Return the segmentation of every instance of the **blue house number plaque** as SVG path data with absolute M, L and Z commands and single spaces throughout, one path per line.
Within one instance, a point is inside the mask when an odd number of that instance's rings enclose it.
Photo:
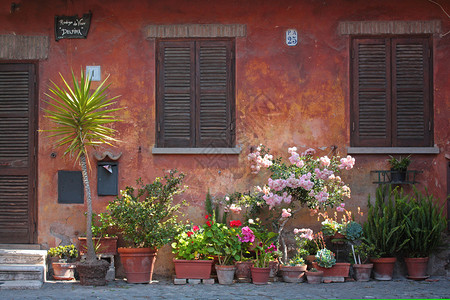
M 289 46 L 296 46 L 298 42 L 298 38 L 297 31 L 294 29 L 288 29 L 286 32 L 286 44 Z

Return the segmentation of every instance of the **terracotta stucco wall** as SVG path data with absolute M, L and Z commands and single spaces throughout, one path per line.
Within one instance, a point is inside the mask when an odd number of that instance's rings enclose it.
M 320 149 L 319 154 L 328 154 L 332 145 L 336 145 L 340 154 L 345 155 L 349 142 L 349 37 L 337 34 L 339 21 L 392 20 L 442 20 L 442 33 L 450 31 L 450 21 L 439 7 L 425 0 L 395 1 L 336 1 L 178 1 L 174 0 L 154 1 L 18 1 L 21 5 L 18 11 L 10 13 L 10 1 L 1 1 L 0 8 L 0 34 L 33 35 L 46 35 L 50 37 L 50 46 L 47 60 L 38 61 L 40 109 L 47 107 L 42 100 L 51 80 L 58 82 L 58 72 L 68 77 L 72 68 L 76 73 L 87 65 L 101 65 L 103 78 L 110 74 L 110 95 L 122 95 L 118 103 L 128 108 L 121 112 L 122 123 L 115 125 L 121 142 L 112 152 L 123 152 L 120 160 L 119 189 L 131 184 L 140 176 L 147 182 L 163 174 L 163 169 L 177 168 L 188 174 L 186 182 L 190 189 L 182 196 L 191 204 L 187 210 L 190 218 L 198 221 L 203 213 L 205 193 L 209 189 L 213 195 L 223 195 L 229 192 L 242 191 L 264 183 L 265 175 L 251 175 L 247 161 L 249 147 L 263 142 L 276 153 L 286 155 L 288 147 L 295 145 L 302 150 L 311 147 Z M 197 24 L 247 24 L 247 37 L 236 38 L 236 100 L 237 144 L 243 148 L 241 155 L 152 155 L 151 150 L 155 143 L 155 41 L 144 37 L 143 28 L 151 24 Z M 57 170 L 79 170 L 71 160 L 62 156 L 62 150 L 54 148 L 42 132 L 39 136 L 38 165 L 38 242 L 49 248 L 68 238 L 74 240 L 76 235 L 85 231 L 84 205 L 63 205 L 57 203 Z M 425 171 L 419 176 L 420 188 L 426 187 L 444 202 L 446 195 L 446 161 L 445 154 L 449 154 L 450 59 L 450 34 L 444 37 L 434 34 L 434 140 L 441 153 L 437 155 L 414 155 L 411 168 Z M 356 167 L 345 178 L 350 184 L 353 197 L 347 204 L 348 208 L 365 207 L 367 195 L 375 190 L 369 170 L 386 169 L 387 155 L 356 155 Z M 92 11 L 92 22 L 87 40 L 54 40 L 54 15 L 80 15 Z M 96 170 L 91 171 L 94 211 L 103 211 L 111 197 L 96 197 Z M 299 44 L 293 48 L 285 45 L 285 30 L 295 28 L 299 35 Z M 167 273 L 168 248 L 162 250 L 156 272 Z M 292 224 L 318 225 L 306 210 Z M 39 129 L 48 129 L 50 123 L 39 113 Z M 450 10 L 448 1 L 441 1 L 446 9 Z M 58 153 L 56 158 L 49 157 L 52 152 Z

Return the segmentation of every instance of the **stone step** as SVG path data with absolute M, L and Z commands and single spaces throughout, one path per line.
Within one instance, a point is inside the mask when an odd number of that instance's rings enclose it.
M 39 250 L 41 249 L 41 245 L 39 244 L 0 244 L 0 249 L 13 249 L 32 250 Z
M 0 264 L 0 281 L 28 280 L 33 280 L 44 281 L 45 267 L 44 265 L 37 265 L 15 264 Z
M 0 264 L 25 264 L 30 265 L 32 264 L 45 265 L 46 262 L 47 252 L 46 250 L 33 250 L 11 249 L 0 249 Z
M 43 286 L 43 282 L 39 280 L 17 280 L 15 281 L 0 281 L 0 290 L 18 290 L 35 289 L 39 289 Z

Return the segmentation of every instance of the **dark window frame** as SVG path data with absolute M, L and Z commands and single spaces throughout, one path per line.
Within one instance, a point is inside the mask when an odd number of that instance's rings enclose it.
M 352 147 L 432 147 L 434 134 L 433 123 L 433 41 L 431 35 L 378 35 L 376 36 L 370 35 L 351 36 L 350 43 L 350 146 Z M 358 96 L 359 88 L 358 68 L 360 63 L 357 50 L 358 44 L 384 44 L 381 42 L 386 42 L 386 76 L 387 80 L 386 93 L 386 117 L 387 121 L 385 138 L 371 138 L 367 137 L 364 139 L 360 133 L 360 118 L 358 105 L 360 100 Z M 402 116 L 397 119 L 396 102 L 398 97 L 396 86 L 396 63 L 400 61 L 396 58 L 395 46 L 398 42 L 417 45 L 422 44 L 424 55 L 423 72 L 424 70 L 423 117 L 423 139 L 416 138 L 398 138 L 396 126 Z
M 236 107 L 235 92 L 235 38 L 182 38 L 180 39 L 157 39 L 155 44 L 156 60 L 156 74 L 155 78 L 156 96 L 155 124 L 156 144 L 157 148 L 231 148 L 235 147 L 235 126 L 236 122 L 235 111 Z M 189 47 L 190 51 L 190 60 L 191 76 L 190 89 L 189 93 L 190 97 L 190 133 L 189 140 L 171 140 L 166 138 L 164 112 L 164 96 L 167 95 L 164 83 L 165 68 L 164 57 L 164 47 L 183 47 L 183 44 L 185 48 Z M 201 93 L 208 90 L 200 88 L 200 47 L 203 45 L 210 46 L 226 46 L 226 86 L 222 89 L 226 94 L 225 99 L 226 113 L 226 118 L 218 118 L 222 123 L 222 132 L 219 136 L 215 136 L 211 139 L 201 137 L 200 131 L 205 128 L 200 126 L 200 110 L 201 106 L 200 101 Z M 208 91 L 214 93 L 214 90 L 218 90 L 213 87 Z

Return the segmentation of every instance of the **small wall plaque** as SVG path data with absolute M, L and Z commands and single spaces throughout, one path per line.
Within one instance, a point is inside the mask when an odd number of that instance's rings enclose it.
M 294 29 L 288 29 L 286 32 L 286 44 L 289 46 L 296 46 L 298 42 L 298 38 L 297 31 Z
M 55 37 L 56 41 L 63 39 L 69 39 L 86 38 L 90 27 L 91 18 L 92 14 L 89 12 L 88 14 L 84 14 L 81 18 L 77 15 L 73 16 L 55 16 Z

